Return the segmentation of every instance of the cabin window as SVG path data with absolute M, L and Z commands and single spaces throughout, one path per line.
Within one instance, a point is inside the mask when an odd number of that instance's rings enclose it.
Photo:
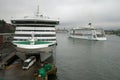
M 94 38 L 97 38 L 95 37 L 97 36 L 93 35 Z

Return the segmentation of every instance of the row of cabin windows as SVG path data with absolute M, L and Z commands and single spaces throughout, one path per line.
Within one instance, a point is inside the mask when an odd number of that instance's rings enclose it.
M 48 34 L 50 35 L 44 34 L 35 34 L 34 37 L 56 37 L 56 35 L 54 34 L 50 34 L 52 35 Z M 30 34 L 15 34 L 14 37 L 19 37 L 17 36 L 22 37 L 32 37 L 32 35 Z
M 55 32 L 55 30 L 15 30 L 18 31 L 34 31 L 37 32 L 35 31 L 40 32 Z
M 56 39 L 39 39 L 36 41 L 56 41 Z M 28 39 L 12 39 L 15 41 L 28 41 Z
M 59 24 L 59 22 L 57 21 L 14 21 L 13 19 L 12 23 L 15 24 Z
M 81 33 L 77 34 L 70 33 L 71 35 L 75 35 L 86 36 L 92 36 L 92 34 L 79 34 Z
M 34 25 L 29 24 L 25 25 L 16 25 L 14 26 L 24 27 L 22 26 L 27 27 L 54 27 L 56 26 L 44 25 Z

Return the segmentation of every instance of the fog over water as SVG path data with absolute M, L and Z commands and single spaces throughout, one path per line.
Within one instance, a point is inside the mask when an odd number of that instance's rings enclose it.
M 34 15 L 36 13 L 36 9 L 37 5 L 40 5 L 40 13 L 46 15 L 44 16 L 48 16 L 52 18 L 59 18 L 61 25 L 58 27 L 67 27 L 65 28 L 76 26 L 82 26 L 87 25 L 88 22 L 92 22 L 96 27 L 103 27 L 107 28 L 112 27 L 118 28 L 120 24 L 119 22 L 120 22 L 120 4 L 119 6 L 120 1 L 118 0 L 0 0 L 0 19 L 3 19 L 7 21 L 8 22 L 10 21 L 11 17 L 21 17 Z

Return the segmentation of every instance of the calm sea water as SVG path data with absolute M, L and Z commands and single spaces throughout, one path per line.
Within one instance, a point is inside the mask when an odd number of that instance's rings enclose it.
M 58 45 L 56 49 L 56 64 L 58 68 L 58 76 L 59 80 L 120 80 L 120 37 L 113 35 L 108 35 L 107 38 L 109 40 L 105 41 L 92 41 L 76 39 L 68 38 L 66 33 L 58 33 L 57 35 L 57 39 Z

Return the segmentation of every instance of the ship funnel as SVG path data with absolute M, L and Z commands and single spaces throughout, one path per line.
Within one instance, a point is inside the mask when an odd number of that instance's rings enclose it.
M 90 26 L 93 24 L 91 23 L 87 24 Z
M 88 24 L 90 28 L 94 28 L 92 25 L 92 23 L 90 23 Z

